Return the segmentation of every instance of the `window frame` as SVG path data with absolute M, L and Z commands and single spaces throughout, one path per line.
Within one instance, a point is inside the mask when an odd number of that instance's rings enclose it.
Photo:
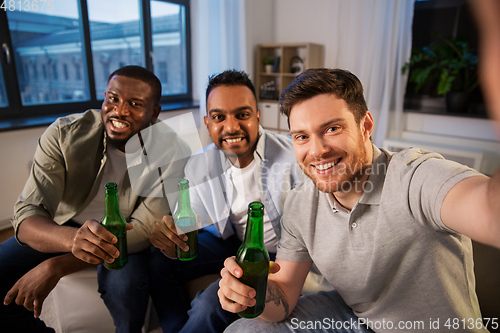
M 472 48 L 477 49 L 478 37 L 472 17 L 469 13 L 470 9 L 466 8 L 470 6 L 466 0 L 416 0 L 414 4 L 414 15 L 412 25 L 412 48 L 421 48 L 430 43 L 434 39 L 430 33 L 431 29 L 441 35 L 454 38 L 460 36 L 468 40 Z M 408 80 L 405 90 L 404 103 L 404 112 L 422 114 L 430 114 L 459 117 L 478 118 L 488 118 L 481 92 L 480 87 L 476 88 L 475 95 L 475 100 L 469 99 L 469 112 L 465 113 L 451 113 L 446 109 L 445 100 L 445 96 L 437 96 L 434 89 L 431 91 L 424 91 L 429 87 L 424 86 L 418 93 L 414 92 L 415 83 L 412 83 Z M 434 11 L 445 10 L 454 11 L 453 24 L 429 24 L 425 25 L 425 29 L 421 29 L 424 25 L 421 18 L 434 17 L 440 17 Z M 431 13 L 424 15 L 420 12 L 424 10 Z M 471 29 L 464 29 L 470 25 Z M 412 73 L 410 69 L 408 78 Z M 464 34 L 465 30 L 469 34 Z M 441 98 L 441 102 L 437 101 Z
M 100 109 L 105 96 L 96 96 L 93 58 L 92 54 L 87 0 L 77 0 L 79 13 L 82 26 L 80 31 L 84 57 L 81 68 L 81 78 L 88 90 L 89 100 L 72 102 L 65 101 L 46 104 L 26 105 L 22 104 L 19 86 L 19 78 L 16 69 L 16 64 L 11 40 L 6 11 L 0 10 L 0 31 L 9 33 L 0 33 L 0 62 L 3 72 L 8 103 L 8 107 L 0 107 L 0 120 L 14 120 L 55 115 L 63 115 L 72 113 L 83 112 L 88 109 Z M 183 102 L 192 102 L 192 79 L 191 46 L 190 7 L 189 0 L 156 0 L 184 6 L 185 12 L 186 77 L 187 92 L 182 94 L 162 96 L 159 103 L 166 106 L 171 103 L 176 104 Z M 151 0 L 139 0 L 140 12 L 141 37 L 144 42 L 143 57 L 145 67 L 154 72 L 153 56 L 153 45 L 151 23 Z M 8 47 L 10 54 L 10 63 L 7 62 L 4 46 Z M 45 68 L 47 76 L 53 75 L 52 68 Z M 38 76 L 45 79 L 43 68 L 41 66 Z M 64 73 L 60 72 L 58 76 L 64 82 Z

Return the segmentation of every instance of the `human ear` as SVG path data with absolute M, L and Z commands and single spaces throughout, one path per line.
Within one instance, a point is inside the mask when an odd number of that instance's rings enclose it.
M 361 128 L 362 134 L 365 140 L 369 140 L 374 128 L 374 122 L 372 114 L 368 111 L 367 111 L 361 120 Z

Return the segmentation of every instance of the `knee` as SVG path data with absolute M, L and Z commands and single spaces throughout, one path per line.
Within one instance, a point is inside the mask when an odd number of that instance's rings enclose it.
M 235 321 L 224 330 L 224 333 L 237 333 L 246 332 L 246 331 L 250 332 L 248 322 L 248 320 L 240 319 L 239 319 Z
M 151 280 L 159 283 L 176 284 L 184 281 L 179 281 L 176 274 L 178 262 L 179 261 L 170 259 L 163 254 L 159 249 L 154 249 L 151 253 L 149 261 L 149 268 Z
M 134 290 L 146 290 L 149 286 L 149 278 L 146 261 L 140 257 L 134 258 L 132 254 L 129 258 L 129 261 L 124 268 L 116 271 L 108 270 L 102 265 L 98 265 L 98 275 L 99 293 L 104 294 L 110 292 L 115 294 L 128 293 Z
M 147 275 L 145 275 L 138 273 L 132 273 L 116 271 L 109 271 L 101 265 L 98 269 L 98 280 L 99 290 L 101 293 L 112 292 L 118 293 L 123 292 L 127 292 L 133 289 L 141 289 L 147 287 L 148 283 Z
M 192 302 L 191 305 L 192 308 L 204 308 L 211 311 L 215 311 L 219 308 L 221 309 L 218 296 L 219 283 L 219 279 L 212 283 L 204 290 L 198 292 Z

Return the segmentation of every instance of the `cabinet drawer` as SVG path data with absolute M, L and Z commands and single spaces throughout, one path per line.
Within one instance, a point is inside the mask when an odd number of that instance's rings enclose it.
M 278 103 L 267 103 L 262 102 L 257 104 L 260 110 L 260 123 L 262 127 L 267 128 L 277 129 L 278 127 L 278 122 L 279 112 Z

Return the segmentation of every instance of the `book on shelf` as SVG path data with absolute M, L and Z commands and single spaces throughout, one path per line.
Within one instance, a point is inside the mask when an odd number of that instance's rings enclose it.
M 278 71 L 279 64 L 280 60 L 280 56 L 276 56 L 278 57 L 275 57 L 274 63 L 272 71 L 273 73 L 277 73 Z

